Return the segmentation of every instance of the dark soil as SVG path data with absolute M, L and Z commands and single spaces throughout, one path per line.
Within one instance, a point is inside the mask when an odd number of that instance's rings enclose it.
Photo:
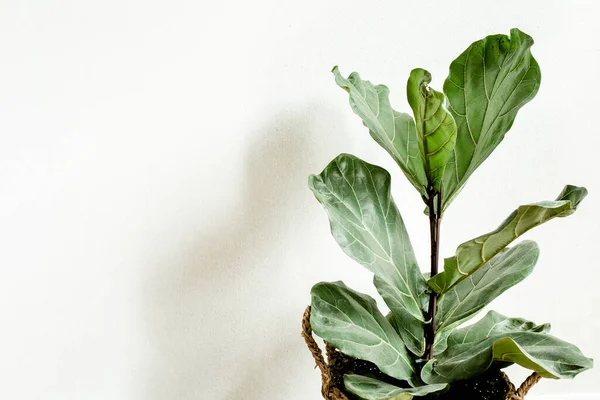
M 341 353 L 337 352 L 338 356 L 333 361 L 330 365 L 332 373 L 333 382 L 340 390 L 344 391 L 343 376 L 346 374 L 355 374 L 372 377 L 393 385 L 402 387 L 406 387 L 407 383 L 391 377 L 380 371 L 378 367 L 373 363 L 366 361 L 349 357 Z
M 509 384 L 505 379 L 502 373 L 499 369 L 491 369 L 472 379 L 468 380 L 458 381 L 451 384 L 449 390 L 441 394 L 434 394 L 421 398 L 424 400 L 505 400 L 510 388 Z M 353 359 L 338 352 L 330 367 L 331 367 L 334 383 L 340 390 L 344 391 L 343 375 L 351 373 L 373 377 L 385 382 L 401 387 L 407 387 L 407 383 L 396 379 L 389 376 L 380 371 L 375 364 L 363 360 Z
M 505 400 L 507 395 L 510 390 L 510 386 L 499 369 L 491 369 L 472 379 L 454 382 L 448 391 L 439 395 L 431 395 L 424 398 L 424 400 L 459 400 L 463 399 L 476 400 Z

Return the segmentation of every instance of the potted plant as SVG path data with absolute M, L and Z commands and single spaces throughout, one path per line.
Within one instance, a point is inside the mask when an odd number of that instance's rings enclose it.
M 525 232 L 552 219 L 571 215 L 588 193 L 584 187 L 566 186 L 554 201 L 543 201 L 518 207 L 495 230 L 461 244 L 453 256 L 444 260 L 442 272 L 438 272 L 440 226 L 444 213 L 472 174 L 500 143 L 512 125 L 520 108 L 536 96 L 540 83 L 540 68 L 531 53 L 532 37 L 515 28 L 509 36 L 493 35 L 473 43 L 453 62 L 441 93 L 430 87 L 431 75 L 423 69 L 413 69 L 408 80 L 407 93 L 412 115 L 395 111 L 390 105 L 388 87 L 364 81 L 356 72 L 345 78 L 335 66 L 333 70 L 336 83 L 348 93 L 352 110 L 360 117 L 372 136 L 393 158 L 424 201 L 430 226 L 431 256 L 430 274 L 423 274 L 419 268 L 403 221 L 390 193 L 390 174 L 382 168 L 348 154 L 340 154 L 318 175 L 309 176 L 309 186 L 328 214 L 332 234 L 345 253 L 374 274 L 373 284 L 391 311 L 386 317 L 379 311 L 373 298 L 351 289 L 341 282 L 320 282 L 311 289 L 311 302 L 303 321 L 303 334 L 322 372 L 324 398 L 329 399 L 499 399 L 521 399 L 540 378 L 571 378 L 592 367 L 592 360 L 585 357 L 577 347 L 549 334 L 550 326 L 504 315 L 491 311 L 478 321 L 467 326 L 463 325 L 499 295 L 532 273 L 539 254 L 537 243 L 528 240 L 513 244 Z M 517 390 L 500 370 L 512 364 L 518 364 L 534 372 Z M 324 340 L 327 350 L 326 362 L 312 335 L 312 331 Z

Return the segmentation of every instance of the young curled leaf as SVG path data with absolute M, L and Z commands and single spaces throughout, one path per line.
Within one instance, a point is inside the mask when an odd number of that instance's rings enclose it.
M 443 174 L 448 160 L 455 145 L 457 130 L 456 124 L 451 114 L 446 111 L 444 94 L 436 91 L 429 86 L 431 79 L 430 73 L 424 69 L 416 68 L 411 73 L 407 85 L 407 93 L 408 101 L 413 111 L 419 140 L 419 149 L 424 162 L 429 185 L 439 192 L 441 188 Z

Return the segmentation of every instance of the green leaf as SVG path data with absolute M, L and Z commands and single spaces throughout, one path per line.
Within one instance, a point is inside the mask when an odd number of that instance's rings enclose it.
M 551 328 L 551 324 L 536 325 L 535 323 L 519 318 L 508 318 L 494 311 L 489 311 L 481 320 L 467 327 L 460 329 L 442 331 L 440 335 L 436 335 L 434 354 L 437 355 L 445 351 L 448 346 L 454 346 L 459 344 L 472 343 L 483 340 L 490 336 L 506 333 L 527 331 L 528 332 L 549 333 Z
M 475 343 L 486 339 L 490 337 L 509 333 L 524 332 L 549 333 L 551 328 L 551 324 L 546 324 L 538 325 L 533 322 L 520 318 L 509 318 L 492 310 L 487 313 L 481 320 L 467 327 L 459 329 L 453 330 L 448 337 L 448 346 L 455 346 L 460 344 Z
M 358 375 L 344 375 L 344 385 L 347 391 L 353 393 L 363 399 L 368 400 L 409 400 L 416 396 L 420 397 L 446 389 L 447 384 L 441 384 L 425 385 L 414 388 L 403 388 L 390 384 L 384 382 L 374 378 Z
M 346 79 L 341 74 L 337 66 L 332 69 L 337 84 L 349 93 L 351 109 L 363 120 L 363 124 L 368 128 L 372 138 L 388 152 L 400 167 L 408 179 L 421 195 L 426 195 L 427 180 L 422 159 L 419 152 L 418 141 L 414 120 L 409 114 L 396 112 L 391 106 L 389 99 L 389 89 L 383 85 L 374 86 L 371 82 L 362 80 L 358 73 L 354 72 Z
M 312 297 L 311 324 L 313 331 L 325 341 L 331 344 L 349 356 L 375 363 L 379 369 L 388 375 L 401 380 L 413 380 L 414 365 L 412 360 L 409 356 L 401 338 L 390 324 L 377 308 L 376 301 L 367 295 L 354 291 L 341 282 L 328 283 L 323 282 L 315 285 L 311 292 Z
M 400 333 L 407 347 L 415 354 L 422 355 L 425 349 L 424 332 L 424 319 L 421 306 L 427 297 L 426 283 L 420 271 L 405 227 L 399 212 L 390 194 L 390 174 L 382 168 L 369 164 L 351 155 L 343 154 L 332 161 L 319 176 L 312 175 L 309 179 L 309 186 L 328 213 L 332 234 L 345 253 L 375 274 L 374 283 L 391 311 L 403 321 Z
M 549 378 L 570 378 L 592 367 L 592 360 L 585 357 L 577 347 L 548 334 L 549 325 L 537 325 L 531 322 L 516 318 L 507 318 L 495 312 L 490 312 L 480 321 L 470 326 L 452 332 L 448 338 L 448 350 L 439 354 L 424 367 L 421 374 L 424 381 L 431 384 L 438 383 L 451 382 L 462 379 L 468 379 L 483 372 L 495 362 L 506 363 L 515 363 L 538 372 L 541 376 Z
M 524 333 L 495 341 L 493 345 L 493 359 L 505 362 L 512 362 L 534 371 L 546 378 L 560 379 L 571 378 L 584 371 L 593 367 L 593 360 L 584 356 L 576 346 L 549 335 L 537 333 Z
M 469 279 L 464 280 L 439 297 L 436 319 L 436 331 L 440 332 L 456 326 L 472 317 L 498 296 L 511 287 L 521 281 L 531 273 L 537 261 L 539 254 L 539 249 L 536 243 L 532 241 L 524 241 L 514 247 L 506 249 L 489 261 L 481 268 L 471 275 Z
M 545 201 L 521 206 L 510 215 L 496 230 L 464 243 L 459 246 L 454 257 L 445 259 L 443 272 L 429 280 L 428 285 L 439 293 L 444 293 L 458 283 L 472 274 L 509 244 L 527 231 L 556 217 L 564 217 L 573 213 L 579 204 L 587 194 L 587 190 L 582 187 L 567 185 L 560 194 L 555 201 Z
M 492 152 L 503 139 L 506 132 L 510 129 L 520 108 L 535 97 L 540 86 L 541 76 L 539 66 L 529 51 L 534 39 L 517 29 L 512 29 L 510 38 L 505 35 L 492 35 L 474 43 L 451 64 L 449 76 L 444 85 L 444 90 L 449 102 L 448 108 L 456 122 L 458 130 L 456 145 L 450 158 L 443 179 L 444 195 L 443 206 L 444 210 L 449 205 L 474 171 Z
M 428 181 L 436 191 L 440 191 L 444 170 L 455 145 L 457 130 L 456 124 L 453 118 L 445 109 L 444 105 L 445 99 L 444 94 L 429 87 L 431 76 L 429 72 L 423 69 L 417 68 L 411 72 L 407 85 L 407 97 L 414 114 L 419 141 L 419 149 L 423 158 Z

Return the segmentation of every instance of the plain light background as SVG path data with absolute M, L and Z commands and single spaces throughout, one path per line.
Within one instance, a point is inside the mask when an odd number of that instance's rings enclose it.
M 536 99 L 522 109 L 504 142 L 475 174 L 445 216 L 441 253 L 448 258 L 460 243 L 495 228 L 519 204 L 554 198 L 565 184 L 586 185 L 591 193 L 574 216 L 553 221 L 525 236 L 539 242 L 542 256 L 532 276 L 493 303 L 493 308 L 507 316 L 522 316 L 541 323 L 551 321 L 555 335 L 578 345 L 586 355 L 600 360 L 598 266 L 600 186 L 598 175 L 600 64 L 600 3 L 593 1 L 280 1 L 65 1 L 1 1 L 0 11 L 0 399 L 220 400 L 319 399 L 319 376 L 300 336 L 300 320 L 314 282 L 343 279 L 350 287 L 375 295 L 369 274 L 342 253 L 330 236 L 326 215 L 307 188 L 307 175 L 319 172 L 339 152 L 349 152 L 392 171 L 394 194 L 423 268 L 427 265 L 428 225 L 420 198 L 385 152 L 372 139 L 349 107 L 347 95 L 335 85 L 330 70 L 337 63 L 345 75 L 358 70 L 364 78 L 389 85 L 394 108 L 408 112 L 404 85 L 412 67 L 425 67 L 434 75 L 433 87 L 441 88 L 449 63 L 473 41 L 518 27 L 535 37 L 533 52 L 542 67 L 542 87 Z M 598 371 L 589 371 L 572 381 L 543 381 L 532 393 L 600 392 Z M 526 375 L 516 368 L 510 372 L 517 382 Z

